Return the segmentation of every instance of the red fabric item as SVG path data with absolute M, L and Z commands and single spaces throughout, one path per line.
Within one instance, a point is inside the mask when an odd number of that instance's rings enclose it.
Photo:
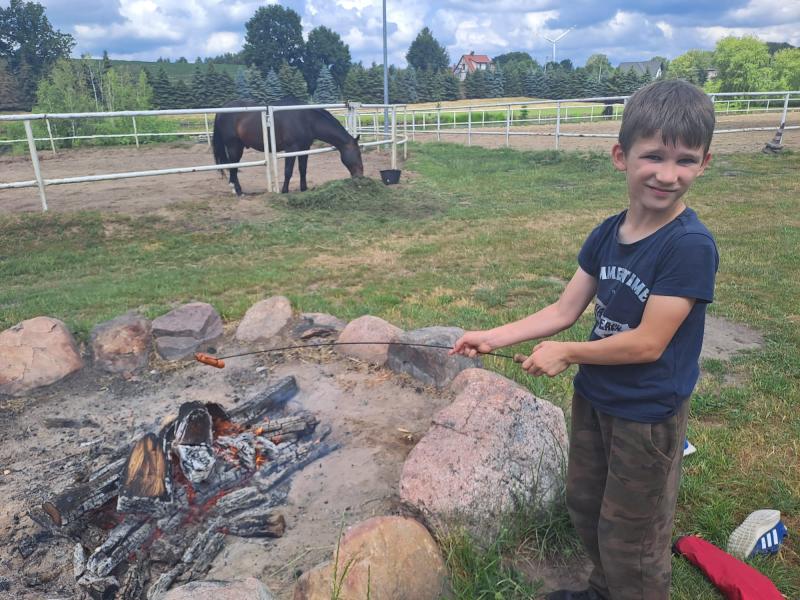
M 728 600 L 785 600 L 783 596 L 768 578 L 755 569 L 706 541 L 696 536 L 685 536 L 678 539 L 673 546 L 675 552 L 682 555 L 693 564 L 702 570 L 708 578 Z

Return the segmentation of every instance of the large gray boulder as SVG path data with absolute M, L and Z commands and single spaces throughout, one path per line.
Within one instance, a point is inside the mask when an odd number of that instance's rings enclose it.
M 181 306 L 153 320 L 152 325 L 152 334 L 155 339 L 156 348 L 160 356 L 167 360 L 179 360 L 192 356 L 195 352 L 208 350 L 223 336 L 223 324 L 220 316 L 211 304 L 200 302 L 192 302 Z
M 423 344 L 419 346 L 407 345 L 394 345 L 389 347 L 386 366 L 397 373 L 406 373 L 426 384 L 435 386 L 440 388 L 446 386 L 464 369 L 483 366 L 479 358 L 472 359 L 459 355 L 450 356 L 447 349 L 427 346 L 425 345 L 452 347 L 456 340 L 464 334 L 464 330 L 456 327 L 433 326 L 403 333 L 395 341 L 406 344 Z
M 0 333 L 0 394 L 15 395 L 22 395 L 34 389 L 54 383 L 60 380 L 83 367 L 83 362 L 74 338 L 63 322 L 55 318 L 40 316 L 22 322 Z
M 147 366 L 151 337 L 151 325 L 149 320 L 136 313 L 129 313 L 100 324 L 93 328 L 90 335 L 90 342 L 95 368 L 110 373 L 132 373 Z
M 476 539 L 489 539 L 497 533 L 503 516 L 522 503 L 545 508 L 557 499 L 563 487 L 568 445 L 567 430 L 562 410 L 548 402 L 538 398 L 514 382 L 496 373 L 480 369 L 469 369 L 459 373 L 450 386 L 457 395 L 453 403 L 435 415 L 432 426 L 408 456 L 402 470 L 400 485 L 400 498 L 423 512 L 436 524 L 465 526 Z
M 448 594 L 447 572 L 440 550 L 429 532 L 418 522 L 409 518 L 395 516 L 373 517 L 351 527 L 340 540 L 336 570 L 336 585 L 340 587 L 340 599 L 437 600 Z M 306 573 L 299 579 L 294 592 L 294 600 L 331 600 L 335 565 L 328 562 Z

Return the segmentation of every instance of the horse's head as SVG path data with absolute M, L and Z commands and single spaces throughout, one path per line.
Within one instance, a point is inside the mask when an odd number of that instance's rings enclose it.
M 359 136 L 357 136 L 341 146 L 339 149 L 342 163 L 348 168 L 352 177 L 362 177 L 364 172 L 360 148 L 358 144 Z

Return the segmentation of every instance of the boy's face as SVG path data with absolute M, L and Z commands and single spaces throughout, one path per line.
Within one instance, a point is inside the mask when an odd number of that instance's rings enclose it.
M 653 136 L 639 139 L 635 142 L 626 155 L 618 143 L 612 148 L 612 161 L 616 169 L 626 172 L 628 190 L 631 207 L 661 213 L 668 213 L 682 207 L 681 199 L 696 178 L 703 173 L 711 158 L 710 153 L 704 153 L 703 148 L 690 148 L 679 141 L 676 145 L 664 144 L 659 130 Z

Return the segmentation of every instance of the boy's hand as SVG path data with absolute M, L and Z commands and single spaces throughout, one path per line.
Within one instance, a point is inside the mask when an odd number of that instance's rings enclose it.
M 570 366 L 570 362 L 567 356 L 567 346 L 564 342 L 545 341 L 536 345 L 531 354 L 521 365 L 523 369 L 531 375 L 536 376 L 546 375 L 552 377 L 562 372 Z
M 469 331 L 456 341 L 452 349 L 448 351 L 448 355 L 459 354 L 472 358 L 476 356 L 480 353 L 484 354 L 490 352 L 494 349 L 488 342 L 488 336 L 486 331 Z

